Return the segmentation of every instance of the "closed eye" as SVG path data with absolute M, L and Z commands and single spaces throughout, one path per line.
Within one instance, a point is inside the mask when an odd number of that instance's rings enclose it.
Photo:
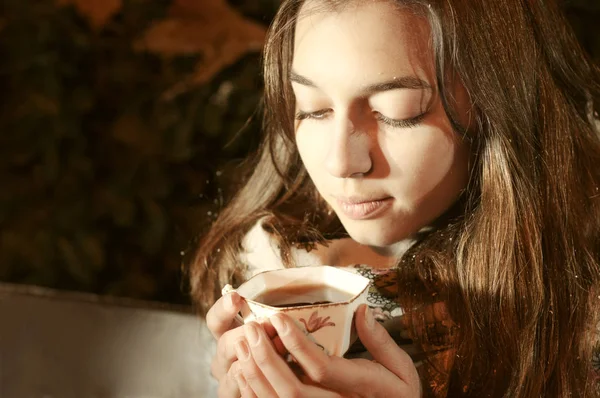
M 329 109 L 322 109 L 324 110 L 313 111 L 315 112 L 310 112 L 298 111 L 295 116 L 296 120 L 314 119 L 319 120 L 324 119 L 331 110 Z
M 404 119 L 395 119 L 389 118 L 385 116 L 378 112 L 374 112 L 377 120 L 381 122 L 394 128 L 409 128 L 414 127 L 420 124 L 425 117 L 426 113 L 421 114 L 412 118 Z

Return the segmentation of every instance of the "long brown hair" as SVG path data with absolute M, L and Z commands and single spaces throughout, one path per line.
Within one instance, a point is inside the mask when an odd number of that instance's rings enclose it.
M 594 119 L 600 105 L 600 72 L 584 54 L 555 1 L 517 0 L 492 1 L 476 0 L 396 0 L 400 4 L 429 19 L 439 94 L 456 132 L 472 142 L 474 162 L 468 189 L 457 205 L 460 211 L 415 245 L 399 262 L 399 298 L 409 317 L 433 296 L 443 299 L 458 330 L 450 364 L 438 372 L 446 379 L 448 396 L 562 397 L 567 396 L 593 396 L 596 390 L 591 378 L 593 333 L 599 301 L 600 258 L 600 141 Z M 283 3 L 271 26 L 264 54 L 264 142 L 250 166 L 247 181 L 203 239 L 189 273 L 193 296 L 202 314 L 214 303 L 223 284 L 243 281 L 244 267 L 237 258 L 245 234 L 261 217 L 280 242 L 284 263 L 292 266 L 289 251 L 291 245 L 325 241 L 343 233 L 340 223 L 321 199 L 303 167 L 294 143 L 293 117 L 294 101 L 288 77 L 293 53 L 294 25 L 304 0 L 288 0 Z M 457 120 L 450 90 L 452 77 L 460 78 L 473 103 L 476 127 L 468 134 Z M 350 3 L 346 1 L 320 0 L 329 9 Z M 414 338 L 418 342 L 427 338 L 415 327 Z

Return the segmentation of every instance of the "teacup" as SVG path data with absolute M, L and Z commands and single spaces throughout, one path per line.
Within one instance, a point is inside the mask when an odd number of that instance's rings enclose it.
M 268 271 L 257 274 L 236 289 L 228 285 L 223 288 L 223 295 L 235 290 L 248 303 L 240 310 L 242 322 L 260 321 L 282 311 L 290 316 L 304 332 L 311 339 L 329 355 L 343 356 L 350 346 L 357 339 L 353 326 L 353 316 L 358 306 L 367 302 L 369 279 L 347 270 L 329 266 L 311 266 Z

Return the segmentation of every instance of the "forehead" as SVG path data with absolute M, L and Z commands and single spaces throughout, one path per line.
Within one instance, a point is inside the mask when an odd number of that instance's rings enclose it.
M 326 1 L 310 0 L 301 8 L 295 30 L 293 67 L 296 72 L 308 75 L 314 72 L 318 74 L 326 69 L 337 72 L 358 69 L 365 74 L 393 75 L 398 73 L 424 71 L 432 67 L 432 59 L 430 47 L 430 30 L 426 19 L 403 7 L 395 5 L 388 1 L 358 1 L 336 8 L 329 6 Z

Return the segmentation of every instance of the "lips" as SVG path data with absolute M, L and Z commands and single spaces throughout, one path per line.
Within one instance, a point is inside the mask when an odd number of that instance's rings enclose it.
M 355 220 L 360 220 L 374 218 L 381 214 L 391 207 L 393 200 L 391 197 L 365 198 L 358 197 L 352 196 L 354 197 L 336 197 L 336 201 L 340 210 L 349 218 Z

